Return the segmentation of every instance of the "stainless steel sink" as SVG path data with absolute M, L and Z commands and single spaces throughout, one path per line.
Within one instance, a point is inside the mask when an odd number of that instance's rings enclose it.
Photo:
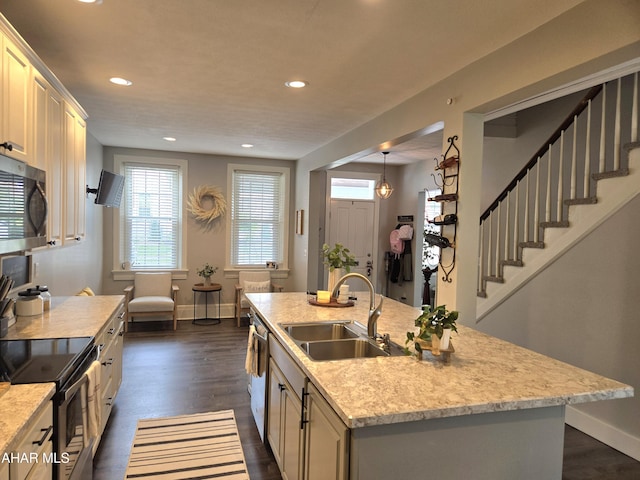
M 356 322 L 346 321 L 335 321 L 283 324 L 279 324 L 290 337 L 312 360 L 321 361 L 388 356 L 402 354 L 401 349 L 393 344 L 386 351 L 373 340 L 367 336 L 366 328 Z
M 299 324 L 285 325 L 283 327 L 288 335 L 295 340 L 306 342 L 311 341 L 318 341 L 357 338 L 359 334 L 348 328 L 345 322 L 340 323 L 334 322 L 329 323 L 321 323 Z
M 389 356 L 389 354 L 377 346 L 364 339 L 343 339 L 341 340 L 305 342 L 299 345 L 311 358 L 318 361 L 360 358 L 366 358 L 382 356 Z

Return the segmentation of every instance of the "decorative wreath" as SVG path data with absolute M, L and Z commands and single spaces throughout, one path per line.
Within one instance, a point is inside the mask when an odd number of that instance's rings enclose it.
M 194 216 L 197 221 L 208 224 L 226 212 L 226 202 L 218 187 L 212 186 L 200 186 L 193 189 L 195 190 L 190 194 L 187 205 L 190 213 Z M 205 205 L 210 202 L 212 205 L 206 209 Z

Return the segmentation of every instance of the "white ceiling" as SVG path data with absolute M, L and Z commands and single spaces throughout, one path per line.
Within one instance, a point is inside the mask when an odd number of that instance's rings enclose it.
M 0 0 L 0 11 L 89 113 L 88 130 L 102 145 L 265 158 L 298 159 L 377 116 L 479 58 L 507 44 L 581 2 L 577 0 L 119 0 L 105 0 L 99 5 L 87 5 L 74 0 Z M 387 163 L 405 163 L 434 156 L 428 149 L 441 142 L 423 138 L 395 148 Z M 301 90 L 287 89 L 283 83 L 293 79 L 307 80 L 310 86 Z M 132 87 L 116 87 L 107 81 L 114 75 L 134 81 Z M 162 140 L 163 135 L 178 138 L 174 144 Z M 255 145 L 251 150 L 240 147 L 243 142 Z M 371 159 L 381 162 L 379 152 Z

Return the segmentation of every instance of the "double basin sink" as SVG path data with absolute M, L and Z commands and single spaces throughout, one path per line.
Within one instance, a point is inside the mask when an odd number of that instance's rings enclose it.
M 333 321 L 331 322 L 324 322 L 285 324 L 280 325 L 289 336 L 312 360 L 322 361 L 361 358 L 384 357 L 399 354 L 400 350 L 397 346 L 392 345 L 386 350 L 374 340 L 368 337 L 364 328 L 354 322 L 346 321 Z

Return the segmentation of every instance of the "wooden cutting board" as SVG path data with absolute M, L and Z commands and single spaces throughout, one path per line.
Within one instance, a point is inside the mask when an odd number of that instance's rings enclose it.
M 6 382 L 0 382 L 0 397 L 9 389 L 10 385 L 10 383 Z

